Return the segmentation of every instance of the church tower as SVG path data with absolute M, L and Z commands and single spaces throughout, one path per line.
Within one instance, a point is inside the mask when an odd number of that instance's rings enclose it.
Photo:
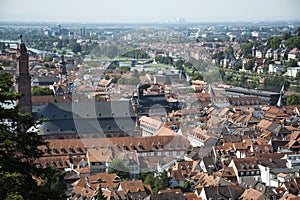
M 64 57 L 62 54 L 61 58 L 61 62 L 59 64 L 59 74 L 61 82 L 63 82 L 67 81 L 67 76 L 66 63 L 64 59 Z
M 20 105 L 20 111 L 23 113 L 27 112 L 30 113 L 32 112 L 31 88 L 31 78 L 29 74 L 29 57 L 26 46 L 23 42 L 22 37 L 22 33 L 20 36 L 20 43 L 18 44 L 17 53 L 17 58 L 16 77 L 16 81 L 15 88 L 16 92 L 21 93 L 24 95 L 19 99 L 17 103 Z

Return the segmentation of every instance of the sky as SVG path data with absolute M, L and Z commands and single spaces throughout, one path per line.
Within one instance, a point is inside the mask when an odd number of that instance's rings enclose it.
M 295 20 L 300 20 L 300 0 L 150 0 L 146 1 L 142 0 L 53 0 L 0 0 L 0 21 L 33 22 L 75 22 L 86 23 L 93 22 L 106 23 L 115 22 L 119 23 L 128 22 L 175 22 L 177 18 L 182 18 L 189 22 L 224 22 L 253 21 L 272 21 Z

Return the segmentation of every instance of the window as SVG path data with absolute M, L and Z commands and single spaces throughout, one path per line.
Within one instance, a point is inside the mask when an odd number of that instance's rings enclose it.
M 135 183 L 134 182 L 130 182 L 130 186 L 134 187 L 135 185 Z

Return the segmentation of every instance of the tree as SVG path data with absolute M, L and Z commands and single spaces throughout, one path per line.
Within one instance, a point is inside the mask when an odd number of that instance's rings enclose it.
M 35 122 L 32 116 L 28 113 L 20 113 L 18 104 L 17 107 L 14 102 L 21 98 L 22 94 L 14 93 L 11 89 L 13 85 L 12 74 L 6 73 L 0 73 L 0 186 L 0 195 L 2 199 L 49 199 L 49 197 L 45 196 L 45 190 L 50 192 L 47 194 L 57 191 L 56 185 L 43 184 L 48 180 L 43 179 L 48 172 L 38 168 L 35 166 L 34 161 L 38 158 L 42 156 L 42 152 L 37 147 L 48 144 L 43 141 L 41 136 L 30 127 L 36 127 L 39 123 Z M 41 180 L 41 185 L 37 185 L 37 179 Z
M 162 181 L 162 188 L 160 189 L 165 189 L 169 188 L 170 184 L 170 178 L 169 178 L 166 170 L 164 170 L 164 171 L 160 173 L 160 178 Z
M 107 200 L 107 198 L 108 197 L 104 196 L 101 185 L 100 183 L 99 186 L 96 200 Z
M 54 91 L 48 88 L 43 88 L 36 86 L 32 89 L 32 96 L 42 96 L 51 95 L 55 94 L 52 92 Z
M 53 56 L 51 55 L 47 55 L 44 60 L 46 61 L 44 62 L 52 62 L 53 60 Z
M 37 189 L 37 183 L 32 177 L 38 174 L 33 162 L 34 160 L 42 155 L 38 148 L 38 146 L 45 144 L 37 133 L 32 131 L 26 131 L 28 128 L 36 125 L 31 115 L 28 113 L 23 114 L 19 112 L 19 106 L 15 106 L 13 102 L 21 97 L 21 94 L 17 94 L 11 91 L 11 87 L 13 86 L 12 75 L 7 73 L 0 73 L 0 101 L 1 105 L 0 110 L 0 134 L 0 183 L 5 183 L 6 187 L 0 187 L 0 196 L 5 199 L 7 195 L 13 194 L 17 192 L 24 198 L 29 199 L 35 196 Z
M 171 81 L 169 77 L 170 76 L 166 76 L 166 78 L 164 84 L 167 85 L 171 85 Z
M 226 74 L 224 69 L 222 67 L 221 69 L 220 67 L 219 72 L 222 78 L 223 79 Z
M 116 173 L 121 179 L 125 179 L 129 178 L 129 169 L 125 166 L 124 165 L 123 161 L 120 159 L 115 159 L 110 163 L 108 172 L 109 174 L 114 173 Z
M 176 68 L 182 70 L 183 68 L 184 60 L 180 59 L 178 59 L 174 64 Z
M 295 31 L 294 34 L 295 32 L 296 36 L 300 36 L 300 25 Z
M 183 188 L 181 188 L 184 193 L 193 191 L 191 189 L 191 182 L 189 181 L 185 181 L 184 185 L 181 187 Z
M 198 72 L 195 72 L 192 78 L 191 77 L 191 81 L 194 80 L 203 80 L 203 79 L 202 75 Z
M 290 83 L 289 82 L 284 76 L 280 75 L 274 75 L 276 76 L 266 77 L 265 78 L 263 84 L 266 86 L 270 86 L 276 88 L 281 88 L 283 84 L 286 87 L 284 88 L 288 88 Z
M 252 59 L 248 61 L 244 66 L 245 70 L 253 70 L 253 68 L 255 64 L 255 59 Z
M 40 187 L 44 197 L 49 200 L 57 200 L 62 199 L 60 200 L 66 199 L 66 197 L 65 192 L 67 188 L 64 182 L 65 172 L 62 172 L 53 166 L 49 166 L 44 169 L 42 174 L 41 177 L 44 181 L 41 183 Z M 51 190 L 48 189 L 51 188 Z
M 295 47 L 299 49 L 300 49 L 300 36 L 296 36 L 292 37 L 285 41 L 285 46 L 291 49 L 295 48 Z
M 290 32 L 284 32 L 281 38 L 282 40 L 286 40 L 290 38 L 291 37 L 292 37 Z
M 249 58 L 247 57 L 252 57 L 252 48 L 254 44 L 252 43 L 248 43 L 243 45 L 242 45 L 241 49 L 244 56 L 244 57 Z
M 286 61 L 286 66 L 289 67 L 297 67 L 298 65 L 297 61 L 293 59 L 289 60 L 287 63 Z
M 68 48 L 72 50 L 72 53 L 73 51 L 76 55 L 78 52 L 81 52 L 81 48 L 80 44 L 75 41 L 77 40 L 73 40 L 68 44 Z
M 160 176 L 155 177 L 152 183 L 153 185 L 153 186 L 151 185 L 153 189 L 153 193 L 156 194 L 159 192 L 157 191 L 163 190 L 169 188 L 169 186 L 170 178 L 168 176 L 166 171 L 165 170 L 158 175 Z
M 300 104 L 300 95 L 296 94 L 293 94 L 287 97 L 287 106 L 299 106 Z
M 272 49 L 276 49 L 279 48 L 280 42 L 281 44 L 281 39 L 277 36 L 273 37 L 270 41 L 270 44 Z
M 61 39 L 60 38 L 57 42 L 56 48 L 61 49 L 63 47 L 63 43 Z
M 300 72 L 298 71 L 296 75 L 296 80 L 300 81 Z
M 147 174 L 144 180 L 144 184 L 147 185 L 151 185 L 149 186 L 154 187 L 154 177 L 152 173 L 148 174 Z
M 234 50 L 232 46 L 230 46 L 225 50 L 225 54 L 228 55 L 233 55 L 234 54 Z
M 144 50 L 136 49 L 131 51 L 130 51 L 122 55 L 122 56 L 132 58 L 138 59 L 142 59 L 149 58 L 149 57 L 145 51 Z

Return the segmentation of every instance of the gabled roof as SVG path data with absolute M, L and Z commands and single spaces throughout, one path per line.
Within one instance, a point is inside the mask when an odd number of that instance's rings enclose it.
M 126 192 L 127 193 L 144 192 L 145 190 L 145 188 L 142 182 L 142 180 L 134 180 L 130 181 L 126 181 L 120 182 L 120 184 L 118 190 L 118 191 L 122 190 Z
M 248 188 L 250 189 L 246 189 L 240 198 L 242 200 L 249 200 L 251 199 L 255 200 L 259 200 L 263 195 L 264 197 L 263 193 L 259 192 L 259 191 L 252 188 Z
M 112 151 L 110 149 L 106 148 L 100 148 L 94 149 L 96 148 L 90 148 L 92 149 L 88 149 L 87 153 L 87 157 L 88 157 L 90 163 L 101 162 L 111 162 L 113 158 Z
M 258 170 L 259 170 L 259 168 L 255 159 L 251 157 L 247 157 L 245 158 L 234 158 L 231 162 L 235 165 L 237 170 L 240 171 Z
M 161 127 L 162 123 L 162 122 L 157 120 L 150 117 L 145 116 L 141 116 L 143 117 L 140 117 L 139 121 L 141 125 L 147 126 L 153 128 L 157 130 Z
M 286 160 L 278 159 L 268 159 L 270 160 L 266 160 L 258 161 L 259 164 L 265 167 L 268 167 L 272 169 L 279 168 L 286 168 Z
M 262 129 L 268 129 L 272 124 L 272 122 L 268 120 L 264 119 L 262 119 L 256 126 L 257 128 Z
M 177 134 L 168 127 L 163 126 L 152 136 L 176 136 Z

